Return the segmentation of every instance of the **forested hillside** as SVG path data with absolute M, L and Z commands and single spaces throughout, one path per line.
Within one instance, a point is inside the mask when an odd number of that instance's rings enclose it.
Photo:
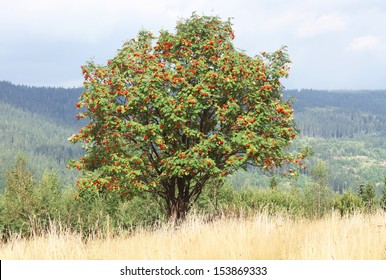
M 321 159 L 327 162 L 330 170 L 329 174 L 330 184 L 335 190 L 341 190 L 351 187 L 356 188 L 361 182 L 372 182 L 380 187 L 386 174 L 386 90 L 368 91 L 330 91 L 303 90 L 299 91 L 286 91 L 286 95 L 294 98 L 295 116 L 302 134 L 300 143 L 311 146 L 315 151 L 315 156 L 309 159 L 309 165 L 314 165 L 317 160 Z
M 303 90 L 299 91 L 292 90 L 284 92 L 287 97 L 292 97 L 294 101 L 294 108 L 298 125 L 303 135 L 314 137 L 331 138 L 352 137 L 359 134 L 367 135 L 369 134 L 386 132 L 386 91 L 329 91 Z
M 77 109 L 75 105 L 82 91 L 82 88 L 70 88 L 70 89 L 46 87 L 33 87 L 21 85 L 14 85 L 8 82 L 0 81 L 0 103 L 5 103 L 17 108 L 30 112 L 32 112 L 40 116 L 67 127 L 80 127 L 80 124 L 75 117 L 77 113 Z
M 70 144 L 67 139 L 74 131 L 80 125 L 75 118 L 76 110 L 74 105 L 81 91 L 80 89 L 66 89 L 44 88 L 21 86 L 16 86 L 6 82 L 0 82 L 0 189 L 3 187 L 4 179 L 3 175 L 5 170 L 8 170 L 13 164 L 18 154 L 20 153 L 25 155 L 30 166 L 37 174 L 38 178 L 42 174 L 44 170 L 51 170 L 57 173 L 62 181 L 67 184 L 74 180 L 76 174 L 65 169 L 67 159 L 78 157 L 81 153 L 81 147 Z
M 309 168 L 303 173 L 306 178 L 312 166 L 321 160 L 326 162 L 329 170 L 328 174 L 330 186 L 336 190 L 341 191 L 347 188 L 357 188 L 361 182 L 372 182 L 380 189 L 383 183 L 383 179 L 386 175 L 386 95 L 386 91 L 346 91 L 290 90 L 285 92 L 285 98 L 293 99 L 293 106 L 297 123 L 302 135 L 294 142 L 294 149 L 306 145 L 314 149 L 315 155 L 307 160 Z M 83 89 L 79 88 L 72 89 L 17 86 L 7 82 L 0 82 L 0 174 L 2 174 L 12 165 L 18 153 L 24 153 L 31 166 L 36 172 L 41 173 L 46 169 L 51 169 L 58 173 L 63 183 L 69 184 L 73 181 L 75 174 L 65 169 L 66 160 L 80 156 L 82 152 L 81 147 L 70 144 L 67 140 L 70 135 L 78 131 L 81 124 L 75 117 L 77 110 L 75 104 Z M 255 169 L 247 172 L 242 171 L 229 178 L 236 188 L 243 185 L 265 186 L 269 184 L 270 177 L 263 175 Z M 0 186 L 4 178 L 0 175 Z M 307 181 L 301 178 L 300 182 Z

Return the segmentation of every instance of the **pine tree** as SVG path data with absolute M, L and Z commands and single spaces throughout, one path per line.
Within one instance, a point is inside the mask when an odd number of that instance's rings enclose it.
M 368 182 L 366 185 L 362 183 L 359 187 L 358 193 L 359 195 L 362 199 L 365 205 L 367 211 L 371 212 L 374 209 L 375 205 L 376 192 L 374 186 L 371 182 Z

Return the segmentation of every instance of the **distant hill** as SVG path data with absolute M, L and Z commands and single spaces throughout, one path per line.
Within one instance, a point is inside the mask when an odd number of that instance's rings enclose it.
M 370 113 L 376 115 L 386 115 L 386 90 L 355 90 L 357 91 L 339 90 L 335 91 L 331 90 L 323 90 L 303 89 L 301 90 L 287 90 L 283 92 L 286 97 L 290 96 L 295 99 L 294 105 L 295 111 L 302 112 L 308 108 L 323 107 L 331 107 L 350 110 Z
M 355 135 L 361 135 L 377 133 L 386 133 L 386 90 L 362 91 L 331 91 L 309 90 L 290 90 L 283 93 L 287 98 L 291 97 L 294 100 L 293 107 L 295 111 L 295 118 L 303 135 L 312 137 L 333 138 L 352 137 Z
M 0 103 L 5 103 L 13 106 L 36 114 L 69 127 L 76 127 L 80 126 L 80 122 L 74 117 L 78 113 L 75 105 L 82 92 L 83 88 L 69 88 L 35 87 L 20 85 L 15 85 L 9 82 L 0 81 Z
M 67 184 L 73 181 L 76 175 L 76 172 L 70 172 L 65 168 L 67 159 L 75 158 L 82 154 L 82 147 L 71 144 L 66 139 L 78 130 L 80 123 L 75 119 L 76 109 L 75 105 L 82 89 L 64 89 L 17 86 L 7 82 L 0 82 L 0 190 L 4 183 L 4 171 L 8 170 L 12 165 L 19 153 L 24 154 L 31 168 L 36 172 L 38 176 L 45 170 L 52 170 L 56 172 L 62 181 Z

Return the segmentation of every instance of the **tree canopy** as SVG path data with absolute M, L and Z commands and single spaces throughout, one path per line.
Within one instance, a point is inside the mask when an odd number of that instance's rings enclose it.
M 102 193 L 113 190 L 121 192 L 122 197 L 130 198 L 139 191 L 148 191 L 163 199 L 167 216 L 180 219 L 185 216 L 191 204 L 199 195 L 209 179 L 225 176 L 241 168 L 251 165 L 267 170 L 282 166 L 288 163 L 301 164 L 306 153 L 288 154 L 288 148 L 298 132 L 293 119 L 293 110 L 289 102 L 283 100 L 281 78 L 287 78 L 290 60 L 284 47 L 273 53 L 264 52 L 252 57 L 234 47 L 232 41 L 234 37 L 231 21 L 223 21 L 217 17 L 194 15 L 178 22 L 175 33 L 162 30 L 157 38 L 149 31 L 140 31 L 137 38 L 127 41 L 114 57 L 105 65 L 97 65 L 92 61 L 82 67 L 85 89 L 76 105 L 84 110 L 76 117 L 89 119 L 89 123 L 70 138 L 71 142 L 84 142 L 87 155 L 70 164 L 83 172 L 83 176 L 77 183 L 81 196 L 91 192 Z

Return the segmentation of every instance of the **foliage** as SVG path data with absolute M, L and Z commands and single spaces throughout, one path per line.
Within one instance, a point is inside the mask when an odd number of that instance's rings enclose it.
M 69 230 L 81 233 L 85 237 L 89 237 L 95 234 L 107 234 L 108 230 L 127 229 L 134 228 L 138 226 L 149 226 L 162 219 L 159 207 L 146 193 L 129 201 L 122 202 L 118 193 L 111 192 L 105 196 L 100 196 L 96 194 L 91 194 L 87 197 L 75 198 L 73 189 L 63 189 L 55 173 L 45 171 L 38 183 L 28 166 L 24 156 L 19 156 L 13 168 L 6 172 L 6 185 L 3 193 L 0 197 L 0 235 L 3 240 L 7 240 L 12 235 L 31 236 L 47 231 L 52 223 L 58 222 Z
M 66 222 L 68 227 L 77 232 L 81 232 L 84 237 L 88 237 L 96 235 L 113 233 L 118 230 L 130 230 L 139 227 L 147 227 L 163 220 L 162 214 L 158 206 L 148 193 L 143 193 L 128 201 L 121 201 L 119 192 L 114 191 L 102 196 L 95 193 L 91 193 L 86 196 L 72 198 L 68 195 L 66 196 L 67 206 Z
M 35 221 L 35 208 L 38 207 L 36 197 L 34 193 L 34 184 L 33 177 L 30 171 L 26 168 L 25 159 L 20 155 L 15 163 L 14 167 L 5 174 L 6 180 L 6 185 L 3 197 L 3 206 L 1 215 L 2 227 L 3 233 L 19 231 L 23 233 L 29 231 L 30 228 L 34 229 L 33 224 Z
M 205 188 L 202 193 L 193 206 L 194 210 L 202 214 L 213 216 L 217 215 L 229 206 L 235 203 L 235 191 L 233 187 L 230 183 L 221 178 L 216 179 L 212 179 L 207 183 Z
M 333 200 L 328 198 L 331 197 L 332 199 L 332 192 L 328 184 L 328 177 L 329 171 L 326 162 L 319 161 L 316 165 L 312 167 L 311 172 L 311 176 L 313 180 L 313 190 L 309 190 L 311 196 L 316 198 L 311 200 L 317 203 L 312 207 L 316 207 L 316 211 L 318 216 L 322 216 L 325 212 L 329 210 L 328 208 L 332 208 Z
M 85 90 L 76 106 L 88 110 L 79 114 L 77 118 L 88 118 L 91 122 L 70 138 L 70 142 L 84 142 L 87 154 L 78 161 L 73 162 L 71 166 L 83 171 L 83 176 L 78 182 L 81 196 L 91 192 L 105 193 L 111 190 L 119 190 L 123 197 L 131 198 L 143 190 L 150 192 L 163 199 L 166 216 L 182 220 L 192 204 L 199 196 L 208 181 L 234 172 L 240 168 L 252 165 L 264 169 L 272 169 L 292 162 L 302 165 L 300 161 L 307 155 L 303 153 L 289 154 L 287 150 L 297 133 L 293 119 L 293 111 L 289 102 L 283 101 L 280 79 L 287 76 L 289 60 L 284 48 L 270 54 L 265 53 L 252 57 L 235 49 L 232 43 L 234 35 L 230 21 L 221 21 L 218 17 L 193 16 L 177 23 L 175 34 L 163 30 L 157 39 L 148 31 L 140 31 L 137 38 L 126 42 L 116 56 L 105 65 L 97 65 L 92 62 L 83 67 Z
M 361 198 L 358 194 L 353 192 L 352 190 L 349 190 L 344 192 L 341 196 L 338 196 L 335 202 L 335 208 L 339 211 L 341 215 L 353 214 L 353 213 L 362 211 L 364 208 L 363 200 Z
M 367 211 L 371 211 L 374 210 L 376 202 L 376 193 L 373 184 L 370 182 L 366 183 L 368 184 L 361 184 L 358 189 L 358 194 L 361 198 Z
M 0 231 L 5 238 L 11 233 L 18 233 L 22 235 L 38 234 L 40 232 L 46 230 L 49 226 L 50 221 L 55 220 L 59 220 L 64 208 L 60 191 L 61 186 L 57 176 L 53 173 L 46 171 L 41 178 L 40 182 L 36 182 L 31 170 L 27 166 L 26 160 L 23 155 L 19 155 L 13 167 L 5 173 L 6 181 L 6 185 L 1 200 L 1 210 L 0 214 L 1 218 Z
M 386 209 L 386 176 L 384 179 L 384 186 L 382 196 L 380 203 L 380 207 L 384 209 L 385 211 Z
M 272 189 L 277 189 L 278 185 L 278 182 L 275 175 L 273 175 L 270 180 L 269 187 Z

